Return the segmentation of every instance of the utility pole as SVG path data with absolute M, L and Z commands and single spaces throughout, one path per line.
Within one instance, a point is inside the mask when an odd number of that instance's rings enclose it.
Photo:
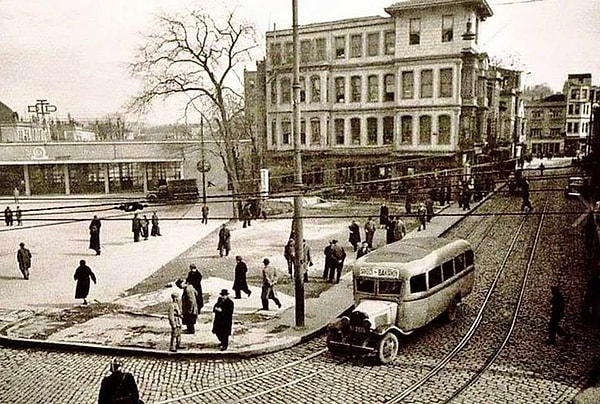
M 206 205 L 207 202 L 206 197 L 206 170 L 205 149 L 204 137 L 203 128 L 203 118 L 201 117 L 200 127 L 201 149 L 201 162 L 202 168 L 201 172 L 202 176 L 202 195 L 203 205 Z
M 294 141 L 295 171 L 295 186 L 296 190 L 294 198 L 294 214 L 293 227 L 295 243 L 295 313 L 295 323 L 297 327 L 303 327 L 305 314 L 304 289 L 303 277 L 305 269 L 304 264 L 304 249 L 302 215 L 302 190 L 303 186 L 302 175 L 301 145 L 300 100 L 299 67 L 298 20 L 298 7 L 297 0 L 292 0 L 293 16 L 292 28 L 293 42 L 293 58 L 294 62 L 293 73 L 293 126 L 292 130 Z

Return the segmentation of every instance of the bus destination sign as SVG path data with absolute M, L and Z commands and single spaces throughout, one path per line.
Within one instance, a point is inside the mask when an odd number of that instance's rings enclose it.
M 360 276 L 373 277 L 388 278 L 392 278 L 396 279 L 399 278 L 399 270 L 395 268 L 366 268 L 362 267 L 364 268 L 360 268 L 359 273 Z

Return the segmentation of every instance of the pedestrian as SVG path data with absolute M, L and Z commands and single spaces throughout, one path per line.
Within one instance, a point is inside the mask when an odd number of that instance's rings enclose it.
M 396 223 L 393 217 L 391 217 L 385 227 L 386 231 L 386 244 L 389 244 L 395 241 L 395 229 Z
M 217 301 L 213 307 L 214 319 L 212 332 L 216 335 L 220 342 L 220 350 L 225 351 L 228 347 L 229 341 L 229 337 L 232 333 L 232 318 L 234 310 L 234 302 L 229 297 L 228 289 L 222 289 Z
M 549 337 L 546 343 L 553 345 L 556 343 L 556 334 L 563 337 L 566 341 L 570 337 L 568 333 L 563 330 L 559 323 L 564 316 L 565 305 L 564 298 L 560 290 L 557 286 L 553 286 L 551 289 L 552 296 L 551 301 L 551 312 L 549 324 Z
M 295 249 L 295 241 L 294 239 L 290 237 L 287 243 L 284 248 L 284 258 L 286 259 L 288 271 L 290 277 L 293 277 L 293 271 L 295 267 L 296 254 Z
M 251 206 L 250 202 L 248 202 L 243 206 L 242 210 L 243 224 L 243 228 L 245 228 L 249 226 L 251 226 L 251 221 L 252 217 Z
M 541 177 L 542 176 L 544 175 L 544 171 L 545 167 L 543 163 L 540 163 L 539 168 Z
M 395 219 L 394 224 L 394 228 L 393 233 L 394 237 L 394 241 L 399 241 L 403 239 L 407 232 L 407 229 L 405 223 L 397 216 Z
M 331 251 L 333 244 L 333 240 L 331 240 L 328 245 L 324 248 L 324 256 L 325 254 L 324 266 L 323 279 L 328 280 L 330 276 L 334 270 L 334 263 L 332 258 Z
M 4 217 L 6 225 L 7 226 L 12 226 L 13 222 L 13 213 L 9 206 L 8 205 L 4 211 Z
M 309 283 L 308 274 L 308 266 L 312 266 L 314 265 L 312 260 L 310 248 L 305 239 L 303 239 L 303 257 L 302 261 L 303 269 L 303 282 L 307 283 L 308 281 Z
M 143 236 L 144 240 L 148 240 L 149 232 L 149 221 L 146 215 L 143 215 L 142 219 L 141 220 L 141 235 Z
M 385 201 L 381 204 L 380 208 L 379 219 L 379 223 L 381 227 L 385 227 L 388 221 L 389 212 L 389 208 L 386 205 Z
M 440 206 L 445 206 L 447 200 L 446 187 L 442 186 L 444 187 L 440 187 L 439 193 L 438 198 L 439 196 L 439 200 Z
M 334 266 L 336 279 L 335 283 L 339 283 L 339 282 L 343 268 L 344 262 L 346 255 L 344 248 L 339 245 L 337 240 L 333 239 L 332 242 L 332 246 L 331 251 L 332 259 Z M 334 271 L 332 270 L 329 275 L 329 281 L 333 282 Z
M 152 224 L 151 231 L 151 236 L 155 237 L 156 236 L 162 236 L 160 232 L 159 221 L 158 217 L 156 212 L 155 211 L 152 213 L 151 220 L 151 226 Z
M 203 224 L 207 224 L 208 222 L 209 207 L 205 204 L 202 207 L 202 218 L 201 223 Z
M 433 201 L 430 197 L 426 200 L 425 204 L 426 212 L 426 218 L 427 222 L 431 222 L 432 217 L 433 219 L 434 212 Z
M 20 199 L 19 197 L 20 193 L 18 188 L 16 187 L 14 187 L 13 193 L 15 204 L 16 204 L 20 203 Z
M 358 247 L 358 245 L 361 241 L 360 229 L 358 225 L 354 219 L 351 224 L 348 228 L 350 232 L 349 237 L 349 241 L 353 247 L 353 251 L 357 251 Z
M 367 241 L 363 242 L 357 252 L 357 259 L 358 259 L 367 254 L 370 252 L 371 252 L 371 248 L 369 247 Z
M 262 310 L 269 310 L 269 299 L 273 300 L 279 309 L 282 306 L 278 298 L 275 290 L 275 286 L 277 282 L 277 273 L 275 269 L 270 266 L 270 260 L 266 257 L 263 261 L 264 266 L 262 272 L 262 287 L 261 294 Z
M 30 275 L 31 261 L 32 257 L 31 253 L 29 249 L 25 248 L 25 245 L 22 241 L 19 245 L 20 247 L 17 253 L 17 261 L 19 265 L 19 268 L 25 280 L 28 280 Z
M 226 224 L 223 224 L 220 230 L 218 235 L 219 239 L 218 244 L 218 249 L 220 257 L 223 257 L 224 252 L 227 257 L 229 253 L 231 248 L 230 240 L 231 236 L 229 229 Z
M 201 281 L 202 283 L 202 274 L 198 270 L 196 264 L 190 264 L 188 274 L 186 280 L 187 283 L 193 286 L 196 291 L 196 299 L 198 315 L 203 307 L 204 306 L 203 301 L 203 291 Z
M 462 209 L 465 210 L 470 210 L 470 204 L 471 194 L 470 189 L 469 189 L 467 184 L 465 183 L 464 187 L 462 189 L 462 194 L 461 192 L 462 200 Z
M 171 302 L 169 306 L 168 318 L 171 329 L 170 348 L 170 352 L 176 352 L 177 350 L 182 348 L 181 343 L 182 319 L 182 311 L 179 302 L 179 298 L 177 293 L 173 292 L 171 295 Z
M 186 326 L 186 332 L 189 334 L 195 334 L 195 325 L 198 316 L 197 295 L 196 289 L 191 285 L 187 283 L 182 279 L 178 279 L 175 283 L 177 287 L 183 290 L 181 300 L 182 321 Z
M 247 280 L 247 273 L 248 269 L 246 264 L 243 260 L 241 256 L 235 256 L 236 262 L 236 266 L 234 270 L 234 281 L 232 289 L 234 290 L 235 294 L 235 299 L 241 299 L 241 291 L 244 291 L 250 298 L 251 292 L 248 287 Z
M 418 231 L 421 231 L 421 229 L 425 230 L 426 228 L 426 209 L 423 203 L 420 203 L 417 211 L 418 225 L 419 223 Z
M 96 285 L 96 277 L 92 270 L 86 264 L 86 260 L 80 260 L 79 266 L 76 270 L 74 276 L 74 280 L 76 280 L 76 286 L 75 299 L 83 299 L 83 304 L 86 305 L 88 304 L 87 299 L 89 293 L 90 287 L 90 278 Z
M 365 238 L 369 248 L 373 248 L 373 243 L 374 235 L 376 230 L 376 226 L 375 221 L 371 218 L 373 217 L 369 217 L 366 222 L 364 227 L 365 231 Z
M 529 183 L 527 179 L 523 178 L 521 182 L 522 196 L 521 212 L 529 212 L 533 211 L 533 208 L 531 204 L 530 197 L 529 187 Z
M 134 216 L 132 220 L 132 230 L 134 237 L 134 242 L 139 242 L 140 238 L 141 229 L 142 229 L 141 219 L 139 218 L 137 213 L 134 213 Z
M 101 254 L 100 240 L 100 236 L 101 220 L 95 215 L 90 223 L 89 228 L 90 235 L 89 248 L 95 251 L 97 256 Z
M 139 391 L 135 380 L 132 374 L 121 370 L 122 365 L 116 358 L 111 361 L 109 367 L 111 374 L 102 379 L 98 400 L 98 404 L 128 403 L 135 404 L 144 404 L 139 398 Z
M 407 190 L 407 192 L 405 200 L 405 210 L 406 214 L 412 214 L 412 196 L 410 190 Z
M 20 226 L 22 226 L 22 212 L 19 206 L 17 206 L 16 209 L 15 216 L 17 221 L 17 225 Z

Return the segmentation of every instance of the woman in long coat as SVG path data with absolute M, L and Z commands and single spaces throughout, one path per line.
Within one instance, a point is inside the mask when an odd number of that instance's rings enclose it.
M 220 293 L 219 297 L 213 308 L 213 312 L 215 313 L 212 331 L 220 341 L 220 347 L 221 351 L 227 350 L 229 338 L 232 332 L 232 318 L 234 310 L 234 303 L 229 297 L 228 289 L 223 289 Z
M 86 299 L 89 293 L 90 285 L 90 279 L 96 284 L 96 279 L 95 275 L 92 271 L 86 264 L 86 260 L 81 260 L 79 266 L 76 270 L 73 278 L 77 281 L 76 286 L 75 298 L 78 299 L 80 298 L 83 299 L 83 304 L 87 305 L 88 303 Z
M 190 270 L 186 278 L 186 282 L 194 287 L 197 293 L 196 299 L 197 307 L 198 315 L 203 306 L 203 293 L 201 281 L 202 281 L 202 274 L 197 270 L 197 266 L 194 264 L 190 264 L 189 268 Z
M 96 251 L 96 255 L 100 255 L 101 248 L 100 247 L 100 232 L 101 222 L 99 218 L 95 215 L 89 226 L 90 238 L 89 249 Z

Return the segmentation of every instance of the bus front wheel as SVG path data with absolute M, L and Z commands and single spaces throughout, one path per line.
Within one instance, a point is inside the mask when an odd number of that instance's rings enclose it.
M 391 332 L 388 332 L 380 339 L 377 351 L 377 356 L 380 363 L 385 364 L 391 363 L 397 356 L 399 348 L 399 341 L 397 336 Z

